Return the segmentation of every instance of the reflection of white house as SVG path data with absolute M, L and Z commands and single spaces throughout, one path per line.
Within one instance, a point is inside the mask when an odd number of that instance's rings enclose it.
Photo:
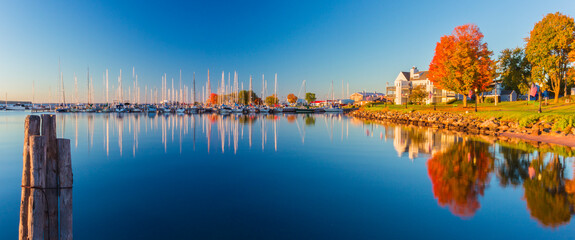
M 459 141 L 458 137 L 454 135 L 449 135 L 437 132 L 431 128 L 423 129 L 424 128 L 417 129 L 401 126 L 393 126 L 393 145 L 399 157 L 402 157 L 406 152 L 409 159 L 415 159 L 421 154 L 431 156 L 437 152 L 441 152 L 450 146 Z
M 437 103 L 442 102 L 446 102 L 456 97 L 454 92 L 444 90 L 436 88 L 432 82 L 428 78 L 428 71 L 419 71 L 415 66 L 408 72 L 400 72 L 395 81 L 394 82 L 394 87 L 387 87 L 387 95 L 389 96 L 393 95 L 395 104 L 405 104 L 406 101 L 408 101 L 409 95 L 413 89 L 417 86 L 423 86 L 424 90 L 429 94 L 427 99 L 425 101 L 426 104 Z

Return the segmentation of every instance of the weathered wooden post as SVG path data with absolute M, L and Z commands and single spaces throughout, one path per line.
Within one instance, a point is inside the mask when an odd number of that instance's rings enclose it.
M 23 156 L 22 191 L 19 231 L 19 239 L 24 240 L 53 240 L 64 239 L 69 240 L 73 239 L 72 216 L 72 173 L 71 162 L 70 139 L 56 139 L 56 120 L 55 115 L 42 115 L 42 117 L 36 116 L 27 116 L 25 124 L 25 135 Z M 59 229 L 59 221 L 61 226 Z
M 45 137 L 36 135 L 34 136 L 30 136 L 29 140 L 31 147 L 30 149 L 31 163 L 30 185 L 31 191 L 28 209 L 28 239 L 36 240 L 40 240 L 44 239 L 45 211 L 45 204 L 46 204 L 44 192 L 45 182 L 46 152 Z
M 30 171 L 31 165 L 30 144 L 29 137 L 35 135 L 40 135 L 40 117 L 38 116 L 31 115 L 26 117 L 25 123 L 24 138 L 23 161 L 22 185 L 22 189 L 20 211 L 19 234 L 19 239 L 23 240 L 28 239 L 28 209 L 30 194 Z
M 69 139 L 57 139 L 58 147 L 58 160 L 59 172 L 60 194 L 60 240 L 73 240 L 73 223 L 72 192 L 73 178 L 71 162 L 70 141 Z
M 52 240 L 58 240 L 58 162 L 58 146 L 56 134 L 56 116 L 49 114 L 42 114 L 42 134 L 45 138 L 46 144 L 46 188 L 45 190 L 47 203 L 46 214 L 46 222 L 45 229 L 48 237 L 45 239 Z

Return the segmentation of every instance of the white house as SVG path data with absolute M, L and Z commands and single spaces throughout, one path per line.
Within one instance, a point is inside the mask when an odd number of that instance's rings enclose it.
M 385 96 L 386 95 L 382 93 L 372 92 L 368 92 L 362 91 L 364 92 L 357 92 L 351 95 L 350 94 L 350 99 L 357 102 L 360 101 L 373 101 L 383 99 Z
M 387 95 L 391 97 L 393 94 L 395 104 L 399 105 L 404 104 L 409 99 L 409 95 L 414 88 L 421 85 L 429 95 L 425 102 L 427 104 L 443 102 L 446 102 L 456 97 L 456 94 L 453 92 L 440 89 L 436 88 L 432 82 L 428 78 L 428 71 L 419 71 L 415 66 L 408 72 L 400 72 L 394 82 L 394 87 L 387 87 Z

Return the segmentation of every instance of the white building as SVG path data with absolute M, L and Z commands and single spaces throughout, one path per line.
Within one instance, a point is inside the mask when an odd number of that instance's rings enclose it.
M 394 82 L 394 87 L 387 87 L 387 96 L 391 98 L 392 96 L 395 103 L 399 105 L 404 104 L 409 99 L 409 95 L 414 88 L 421 85 L 428 94 L 428 96 L 425 102 L 427 104 L 443 102 L 446 102 L 456 97 L 456 94 L 453 92 L 440 89 L 434 86 L 433 82 L 428 79 L 428 71 L 419 71 L 415 66 L 408 72 L 400 72 Z

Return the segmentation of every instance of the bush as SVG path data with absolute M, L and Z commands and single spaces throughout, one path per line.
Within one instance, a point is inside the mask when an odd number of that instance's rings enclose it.
M 520 119 L 519 119 L 518 123 L 520 127 L 525 127 L 534 123 L 538 121 L 539 120 L 539 116 L 535 115 L 531 115 L 524 117 Z
M 452 104 L 458 100 L 454 98 L 455 99 L 452 99 L 446 102 L 446 104 Z
M 553 126 L 553 130 L 555 130 L 556 131 L 565 129 L 569 127 L 574 127 L 574 121 L 573 116 L 562 116 L 564 117 L 559 117 L 559 118 L 555 120 L 555 124 Z
M 494 103 L 495 102 L 494 98 L 486 98 L 485 101 L 487 103 Z

